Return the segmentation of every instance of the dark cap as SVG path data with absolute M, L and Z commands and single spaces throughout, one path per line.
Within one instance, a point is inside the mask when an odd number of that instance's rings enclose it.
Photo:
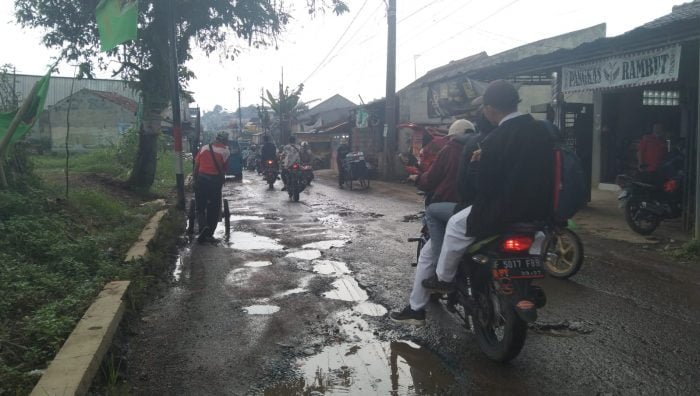
M 488 105 L 502 111 L 511 111 L 517 109 L 517 105 L 520 101 L 519 95 L 515 87 L 510 83 L 504 80 L 495 80 L 488 85 L 483 95 L 483 104 L 484 106 Z

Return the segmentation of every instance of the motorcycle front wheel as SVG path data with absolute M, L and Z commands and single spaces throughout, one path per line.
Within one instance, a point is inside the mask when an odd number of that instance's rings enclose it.
M 566 279 L 576 274 L 581 268 L 584 258 L 584 252 L 583 245 L 578 235 L 573 231 L 567 228 L 563 228 L 558 230 L 553 231 L 551 236 L 547 239 L 546 244 L 544 249 L 545 255 L 544 259 L 545 269 L 550 276 L 561 279 Z
M 527 333 L 527 324 L 518 315 L 505 296 L 498 295 L 490 284 L 480 290 L 475 290 L 476 306 L 474 314 L 474 325 L 475 335 L 479 348 L 489 359 L 499 362 L 508 362 L 517 356 L 523 348 Z
M 661 220 L 659 216 L 641 207 L 641 201 L 632 197 L 625 203 L 625 220 L 631 229 L 641 235 L 650 235 L 658 226 Z

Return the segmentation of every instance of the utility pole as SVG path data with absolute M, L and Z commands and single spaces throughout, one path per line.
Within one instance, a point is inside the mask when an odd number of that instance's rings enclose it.
M 172 130 L 174 142 L 176 180 L 177 200 L 176 207 L 181 210 L 185 209 L 184 177 L 183 172 L 182 133 L 179 85 L 178 72 L 178 66 L 176 25 L 174 0 L 169 0 L 170 19 L 169 24 L 169 42 L 170 74 L 172 118 Z
M 243 131 L 242 126 L 242 118 L 241 99 L 241 88 L 238 88 L 238 108 L 239 128 L 239 139 L 241 136 Z
M 396 96 L 395 91 L 396 67 L 396 0 L 389 0 L 387 14 L 388 26 L 387 65 L 385 107 L 384 144 L 384 151 L 385 157 L 383 173 L 384 178 L 388 179 L 394 176 L 394 171 L 396 144 Z

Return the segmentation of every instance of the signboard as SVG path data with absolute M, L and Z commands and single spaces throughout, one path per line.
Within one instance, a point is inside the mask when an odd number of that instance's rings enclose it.
M 588 90 L 653 84 L 677 80 L 679 68 L 681 49 L 680 44 L 642 52 L 634 53 L 608 58 L 593 62 L 566 67 L 562 68 L 562 92 L 567 93 Z
M 433 83 L 428 86 L 428 96 L 427 101 L 429 118 L 445 118 L 457 115 L 463 115 L 474 108 L 470 102 L 482 94 L 486 87 L 486 83 L 463 77 L 451 80 Z

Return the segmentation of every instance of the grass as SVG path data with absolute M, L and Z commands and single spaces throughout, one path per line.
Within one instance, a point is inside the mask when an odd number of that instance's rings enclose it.
M 682 245 L 679 249 L 675 250 L 672 254 L 675 258 L 685 260 L 692 261 L 696 261 L 700 260 L 700 240 L 690 240 Z
M 28 394 L 39 377 L 31 372 L 46 367 L 82 315 L 107 281 L 128 279 L 133 281 L 129 299 L 134 306 L 165 261 L 163 252 L 173 245 L 184 221 L 176 215 L 165 217 L 166 234 L 156 245 L 160 252 L 149 258 L 149 267 L 143 262 L 124 263 L 123 258 L 148 220 L 158 208 L 139 204 L 156 196 L 170 196 L 175 182 L 172 154 L 162 153 L 159 158 L 158 172 L 151 195 L 136 195 L 123 189 L 119 183 L 109 183 L 111 179 L 126 180 L 127 169 L 116 160 L 113 148 L 72 157 L 70 163 L 70 195 L 64 200 L 65 180 L 63 174 L 66 158 L 58 156 L 32 156 L 33 171 L 41 180 L 29 177 L 27 182 L 9 190 L 0 190 L 0 263 L 0 386 L 0 394 Z M 94 174 L 102 175 L 96 180 Z

